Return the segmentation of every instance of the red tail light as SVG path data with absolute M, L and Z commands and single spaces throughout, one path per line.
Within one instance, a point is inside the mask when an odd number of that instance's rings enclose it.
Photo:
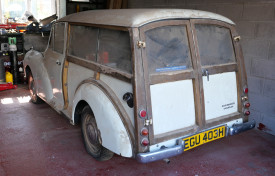
M 246 110 L 244 111 L 244 115 L 248 116 L 249 114 L 250 116 L 250 111 Z
M 149 142 L 147 138 L 144 138 L 141 142 L 142 145 L 144 146 L 148 146 L 149 144 Z
M 141 130 L 141 135 L 146 136 L 150 133 L 149 132 L 148 129 L 144 128 Z
M 139 116 L 142 118 L 145 118 L 147 114 L 148 113 L 144 110 L 142 110 L 139 112 Z
M 244 105 L 244 107 L 249 108 L 250 107 L 250 103 L 249 102 L 245 102 Z
M 246 88 L 248 87 L 244 88 L 244 93 L 247 94 L 248 92 L 248 88 Z

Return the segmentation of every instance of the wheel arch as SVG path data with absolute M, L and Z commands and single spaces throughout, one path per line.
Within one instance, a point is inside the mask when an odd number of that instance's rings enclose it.
M 80 124 L 81 122 L 81 115 L 82 111 L 86 105 L 87 105 L 91 106 L 84 100 L 80 100 L 77 104 L 74 111 L 73 120 L 74 124 Z
M 84 81 L 80 84 L 76 90 L 73 102 L 73 108 L 72 117 L 73 123 L 77 124 L 81 122 L 81 113 L 83 109 L 88 104 L 95 116 L 98 127 L 101 132 L 102 141 L 103 141 L 102 145 L 117 154 L 127 157 L 134 157 L 135 148 L 134 141 L 134 129 L 129 128 L 129 124 L 130 120 L 126 120 L 126 123 L 121 111 L 125 111 L 122 106 L 116 105 L 118 104 L 117 97 L 114 97 L 114 94 L 107 94 L 112 90 L 102 82 L 97 80 L 90 79 Z
M 31 72 L 30 66 L 28 64 L 25 68 L 25 75 L 27 79 L 28 77 Z

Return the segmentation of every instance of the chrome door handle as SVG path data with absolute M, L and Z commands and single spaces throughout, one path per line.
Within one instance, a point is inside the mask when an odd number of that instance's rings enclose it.
M 56 62 L 57 65 L 61 65 L 61 63 L 58 59 Z
M 203 69 L 202 71 L 202 75 L 205 76 L 207 76 L 207 81 L 209 81 L 209 71 L 207 69 Z

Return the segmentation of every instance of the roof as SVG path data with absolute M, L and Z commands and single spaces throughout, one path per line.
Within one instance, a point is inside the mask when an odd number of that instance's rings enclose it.
M 94 10 L 81 12 L 69 15 L 57 21 L 70 22 L 89 23 L 93 24 L 106 25 L 120 26 L 125 27 L 138 27 L 151 22 L 159 20 L 168 19 L 212 19 L 222 21 L 231 24 L 235 24 L 231 20 L 223 16 L 214 13 L 196 10 L 178 9 L 117 9 L 113 10 Z

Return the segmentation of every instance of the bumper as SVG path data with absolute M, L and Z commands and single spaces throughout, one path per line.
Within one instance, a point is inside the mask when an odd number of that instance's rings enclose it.
M 169 148 L 165 148 L 157 151 L 156 152 L 138 153 L 136 158 L 138 161 L 139 162 L 143 163 L 147 163 L 159 160 L 164 159 L 178 155 L 182 154 L 184 150 L 184 141 L 182 140 L 178 140 L 177 145 L 173 147 Z
M 233 127 L 228 128 L 227 133 L 227 134 L 232 136 L 233 135 L 249 130 L 254 128 L 256 123 L 255 120 L 252 120 L 252 121 L 241 124 L 235 124 L 231 126 Z
M 180 140 L 177 140 L 177 145 L 176 145 L 173 147 L 161 149 L 157 151 L 153 152 L 142 153 L 138 153 L 136 158 L 138 162 L 145 163 L 147 163 L 155 161 L 172 157 L 178 155 L 182 154 L 184 150 L 184 142 L 182 139 L 178 139 Z M 240 124 L 235 124 L 231 126 L 233 127 L 228 127 L 226 132 L 227 136 L 229 135 L 233 135 L 249 130 L 254 128 L 256 123 L 254 120 L 253 121 Z

